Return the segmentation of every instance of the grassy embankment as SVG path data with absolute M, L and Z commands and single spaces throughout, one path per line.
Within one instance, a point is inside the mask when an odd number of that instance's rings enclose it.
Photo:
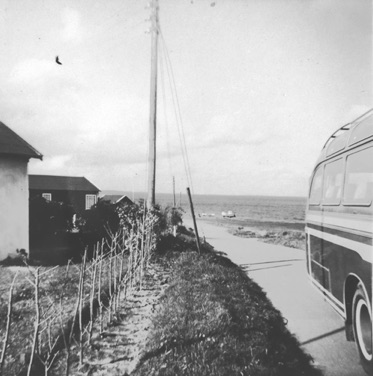
M 161 263 L 171 270 L 170 284 L 153 319 L 153 323 L 147 346 L 138 366 L 132 376 L 167 375 L 215 376 L 224 375 L 282 375 L 286 376 L 321 375 L 319 371 L 312 366 L 312 359 L 302 351 L 298 342 L 290 333 L 280 312 L 275 309 L 262 290 L 243 270 L 221 254 L 217 253 L 205 243 L 201 256 L 196 251 L 193 238 L 186 235 L 181 235 L 176 239 L 169 237 L 161 245 L 155 261 Z
M 152 331 L 147 346 L 134 376 L 147 375 L 217 375 L 282 375 L 286 376 L 299 375 L 320 375 L 319 371 L 313 368 L 311 360 L 300 348 L 298 342 L 288 331 L 281 315 L 270 303 L 261 289 L 236 265 L 207 245 L 204 245 L 202 255 L 197 254 L 194 243 L 194 239 L 187 235 L 180 235 L 177 239 L 169 237 L 162 242 L 155 257 L 155 262 L 171 271 L 170 284 L 153 319 Z M 9 353 L 16 360 L 16 348 L 22 348 L 20 340 L 26 336 L 30 338 L 33 306 L 32 287 L 19 278 L 15 289 L 15 324 L 18 330 L 25 324 L 22 330 L 23 336 L 13 338 Z M 65 267 L 59 267 L 54 272 L 54 278 L 49 277 L 41 295 L 47 297 L 60 290 L 57 286 L 61 286 L 59 276 L 63 276 L 67 284 L 75 278 L 67 277 Z M 6 315 L 4 303 L 0 315 L 4 319 Z M 9 267 L 2 270 L 14 273 L 16 268 Z M 20 268 L 21 272 L 28 273 L 27 268 Z M 5 273 L 1 273 L 2 281 L 6 277 Z M 7 274 L 7 280 L 9 285 L 11 278 Z M 66 287 L 62 290 L 67 293 Z

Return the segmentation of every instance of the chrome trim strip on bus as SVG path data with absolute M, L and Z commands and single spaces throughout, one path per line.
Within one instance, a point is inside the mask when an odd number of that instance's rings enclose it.
M 310 228 L 335 235 L 361 243 L 369 245 L 373 245 L 373 239 L 365 234 L 363 235 L 360 234 L 355 231 L 346 231 L 344 228 L 343 230 L 334 226 L 332 226 L 328 227 L 324 226 L 319 225 L 321 224 L 307 223 L 307 227 Z
M 372 246 L 359 242 L 358 242 L 335 235 L 331 234 L 321 231 L 313 229 L 308 227 L 308 233 L 322 239 L 341 246 L 347 248 L 349 248 L 354 251 L 358 253 L 362 258 L 364 260 L 372 264 Z
M 373 230 L 373 226 L 371 216 L 366 221 L 356 218 L 357 219 L 346 218 L 342 218 L 339 216 L 333 216 L 322 214 L 320 211 L 320 214 L 313 214 L 307 213 L 306 218 L 306 222 L 312 222 L 316 224 L 328 225 L 332 225 L 342 227 L 353 230 L 363 231 L 372 235 Z
M 308 278 L 309 278 L 310 282 L 314 284 L 316 288 L 316 291 L 320 294 L 325 298 L 326 298 L 333 308 L 346 320 L 346 316 L 344 304 L 337 299 L 327 290 L 318 282 L 311 276 L 309 274 Z

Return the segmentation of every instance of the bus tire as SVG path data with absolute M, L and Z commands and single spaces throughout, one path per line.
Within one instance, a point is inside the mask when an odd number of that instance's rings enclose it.
M 358 352 L 362 366 L 368 375 L 373 375 L 373 365 L 372 342 L 372 330 L 371 313 L 369 307 L 369 302 L 365 295 L 364 291 L 361 285 L 359 284 L 354 295 L 353 302 L 353 330 Z

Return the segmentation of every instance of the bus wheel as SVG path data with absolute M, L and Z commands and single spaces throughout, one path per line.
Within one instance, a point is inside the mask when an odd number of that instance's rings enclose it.
M 360 357 L 361 363 L 364 369 L 369 375 L 373 375 L 372 336 L 372 328 L 371 315 L 368 303 L 365 294 L 361 285 L 359 285 L 355 293 L 353 300 L 353 327 L 355 339 L 357 345 L 357 349 Z

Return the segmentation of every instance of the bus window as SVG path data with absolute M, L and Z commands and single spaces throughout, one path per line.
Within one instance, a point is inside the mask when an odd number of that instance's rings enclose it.
M 361 122 L 356 127 L 352 132 L 351 137 L 349 141 L 349 145 L 352 145 L 369 137 L 373 135 L 373 128 L 372 124 L 373 122 L 373 114 L 372 114 Z
M 348 133 L 345 132 L 338 137 L 337 137 L 333 140 L 332 140 L 327 148 L 327 152 L 326 155 L 329 156 L 337 152 L 343 150 L 347 142 L 348 137 Z
M 373 158 L 373 148 L 368 148 L 348 156 L 346 164 L 346 177 L 344 195 L 343 199 L 344 205 L 353 205 L 368 206 L 371 204 L 373 197 L 373 166 L 372 162 Z
M 320 166 L 315 173 L 313 178 L 311 187 L 310 191 L 310 195 L 309 204 L 312 205 L 319 205 L 321 200 L 322 190 L 322 180 L 323 166 Z
M 326 164 L 325 169 L 324 175 L 323 198 L 323 205 L 339 205 L 342 196 L 343 178 L 343 159 L 339 159 L 330 163 Z

